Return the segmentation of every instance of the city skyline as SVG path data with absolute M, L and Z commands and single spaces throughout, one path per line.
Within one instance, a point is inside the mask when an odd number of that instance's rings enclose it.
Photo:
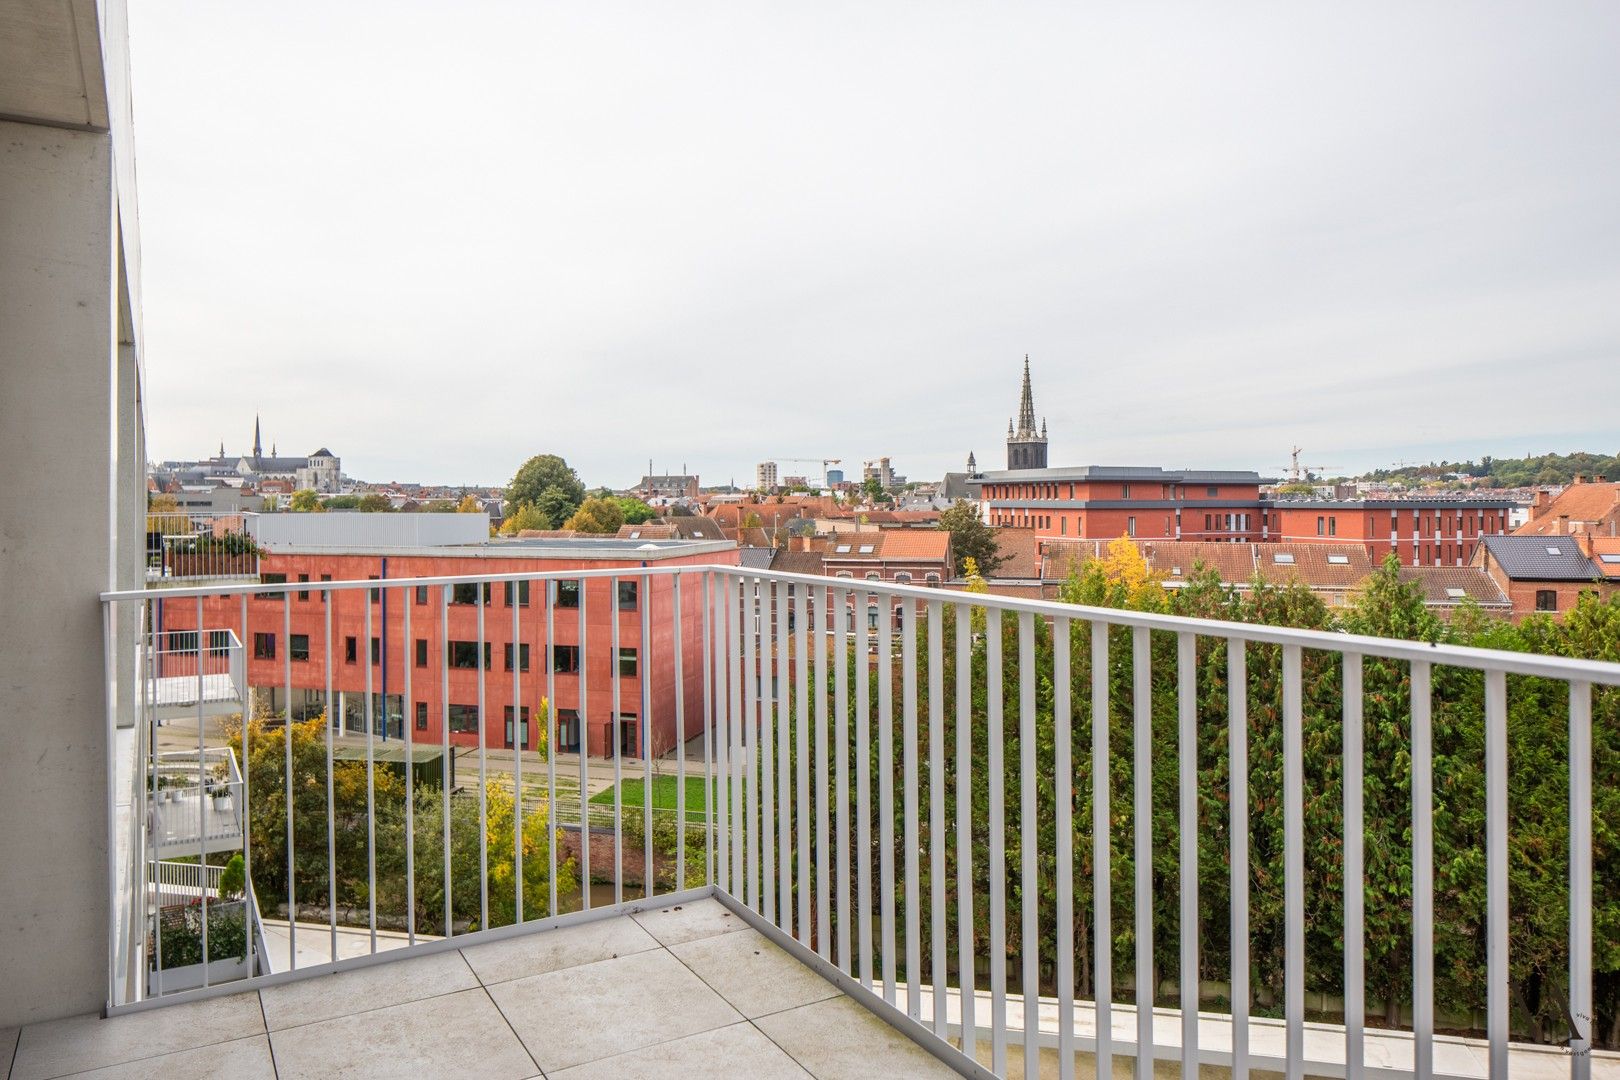
M 760 460 L 887 457 L 914 478 L 995 460 L 1023 355 L 1030 354 L 1054 464 L 1138 463 L 1275 470 L 1299 444 L 1310 460 L 1352 472 L 1400 461 L 1614 448 L 1620 429 L 1600 387 L 1620 360 L 1620 257 L 1602 240 L 1620 228 L 1620 94 L 1609 58 L 1620 51 L 1620 11 L 1595 2 L 1546 11 L 1459 5 L 1325 11 L 1006 8 L 941 12 L 924 21 L 881 7 L 770 15 L 718 7 L 487 7 L 448 20 L 438 5 L 285 5 L 272 21 L 245 9 L 139 0 L 132 5 L 133 80 L 140 105 L 144 307 L 153 458 L 203 453 L 260 408 L 282 448 L 334 446 L 355 476 L 499 484 L 531 453 L 558 452 L 594 481 L 631 484 L 648 458 L 743 482 Z

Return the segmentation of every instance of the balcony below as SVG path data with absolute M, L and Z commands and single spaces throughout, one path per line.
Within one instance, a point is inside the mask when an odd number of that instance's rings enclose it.
M 0 1065 L 10 1064 L 10 1080 L 30 1080 L 77 1075 L 114 1076 L 350 1077 L 625 1078 L 681 1075 L 749 1078 L 948 1077 L 957 1073 L 770 941 L 714 898 L 553 929 L 264 986 L 260 990 L 148 1009 L 107 1019 L 85 1015 L 0 1033 Z

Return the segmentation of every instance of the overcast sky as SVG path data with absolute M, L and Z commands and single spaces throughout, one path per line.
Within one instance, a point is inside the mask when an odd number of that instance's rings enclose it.
M 1297 442 L 1306 463 L 1346 471 L 1411 459 L 1620 447 L 1620 7 L 1611 0 L 1495 3 L 680 4 L 130 0 L 144 269 L 148 436 L 153 459 L 247 451 L 255 410 L 283 454 L 329 446 L 360 479 L 500 483 L 531 453 L 562 453 L 590 483 L 629 486 L 647 467 L 749 483 L 757 460 L 888 455 L 911 478 L 936 477 L 976 450 L 981 468 L 1002 468 L 1023 355 L 1031 355 L 1037 411 L 1050 421 L 1050 462 L 1278 469 Z

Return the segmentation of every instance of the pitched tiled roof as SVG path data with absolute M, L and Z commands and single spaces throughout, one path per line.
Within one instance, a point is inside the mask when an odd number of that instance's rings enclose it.
M 1402 566 L 1399 572 L 1401 581 L 1415 583 L 1422 589 L 1425 602 L 1434 605 L 1456 605 L 1466 599 L 1472 599 L 1483 607 L 1509 609 L 1511 604 L 1494 579 L 1483 569 L 1475 567 L 1444 567 Z
M 1612 580 L 1620 579 L 1620 537 L 1590 537 L 1590 546 L 1592 561 L 1604 576 Z
M 1255 546 L 1257 568 L 1262 578 L 1276 585 L 1295 579 L 1313 588 L 1351 588 L 1375 569 L 1365 547 L 1360 545 L 1346 545 L 1269 543 Z
M 1600 576 L 1598 569 L 1581 550 L 1576 539 L 1571 536 L 1512 535 L 1508 536 L 1488 536 L 1484 538 L 1485 550 L 1511 580 L 1550 581 L 1590 581 Z
M 949 554 L 950 533 L 944 530 L 932 529 L 896 529 L 873 534 L 880 540 L 879 553 L 883 559 L 946 560 Z
M 775 554 L 770 568 L 775 571 L 814 575 L 824 574 L 823 554 L 818 551 L 779 550 Z
M 996 578 L 1009 579 L 1035 579 L 1041 577 L 1041 558 L 1035 530 L 1031 528 L 1001 527 L 994 530 L 998 554 L 1004 559 L 994 574 Z
M 1515 535 L 1555 535 L 1561 526 L 1560 517 L 1567 517 L 1570 525 L 1598 522 L 1611 514 L 1620 513 L 1620 483 L 1582 483 L 1569 486 L 1538 515 L 1517 530 Z
M 1224 583 L 1242 586 L 1250 583 L 1256 571 L 1254 545 L 1197 541 L 1167 541 L 1163 542 L 1145 542 L 1139 545 L 1150 568 L 1164 575 L 1167 583 L 1191 577 L 1199 563 L 1216 571 Z
M 647 522 L 638 524 L 626 524 L 621 526 L 616 535 L 621 539 L 674 539 L 677 535 L 674 527 L 666 524 Z

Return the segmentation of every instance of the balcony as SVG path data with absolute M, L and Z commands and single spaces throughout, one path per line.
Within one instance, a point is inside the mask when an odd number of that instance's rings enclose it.
M 251 514 L 180 510 L 167 510 L 147 513 L 145 561 L 148 587 L 163 587 L 178 582 L 229 581 L 258 577 L 258 547 L 249 530 Z
M 244 949 L 275 951 L 274 972 L 166 995 L 127 975 L 150 957 L 151 893 L 114 889 L 109 1019 L 60 1021 L 23 1031 L 14 1077 L 112 1063 L 87 1051 L 235 1055 L 292 1076 L 340 1065 L 438 1075 L 472 1063 L 484 1075 L 637 1075 L 687 1066 L 706 1075 L 896 1075 L 945 1067 L 967 1075 L 1106 1075 L 1150 1063 L 1326 1076 L 1620 1076 L 1620 1056 L 1601 1044 L 1614 1011 L 1612 972 L 1593 966 L 1593 776 L 1605 777 L 1620 704 L 1620 665 L 718 567 L 673 567 L 466 578 L 178 588 L 163 595 L 212 627 L 218 612 L 239 612 L 238 638 L 294 626 L 295 591 L 310 590 L 303 656 L 333 655 L 341 594 L 396 590 L 398 621 L 366 622 L 395 656 L 439 659 L 401 667 L 405 751 L 437 744 L 441 775 L 383 763 L 372 711 L 361 762 L 335 755 L 332 724 L 275 717 L 198 726 L 199 739 L 241 761 L 241 848 L 259 913 Z M 589 623 L 588 609 L 617 610 L 621 579 L 638 581 L 640 642 L 671 650 L 672 683 L 612 697 L 637 737 L 613 740 L 610 789 L 552 750 L 562 709 L 591 724 L 586 701 L 559 697 L 554 665 L 486 669 L 514 641 L 545 657 L 560 618 L 578 619 L 581 672 L 597 650 L 615 656 L 624 627 Z M 460 739 L 462 788 L 452 782 L 448 641 L 458 617 L 476 625 L 474 743 Z M 282 703 L 356 692 L 375 710 L 371 668 L 300 671 L 288 649 L 277 658 Z M 536 602 L 494 617 L 452 610 L 456 585 L 526 581 Z M 122 860 L 148 859 L 158 846 L 139 826 L 153 792 L 140 787 L 108 825 Z M 537 723 L 501 761 L 503 710 L 517 702 Z M 1537 834 L 1551 776 L 1563 809 L 1555 847 Z M 611 822 L 580 828 L 598 791 L 612 790 Z M 133 753 L 151 758 L 152 710 L 141 706 Z M 151 592 L 107 594 L 150 622 Z M 584 582 L 558 612 L 558 581 Z

